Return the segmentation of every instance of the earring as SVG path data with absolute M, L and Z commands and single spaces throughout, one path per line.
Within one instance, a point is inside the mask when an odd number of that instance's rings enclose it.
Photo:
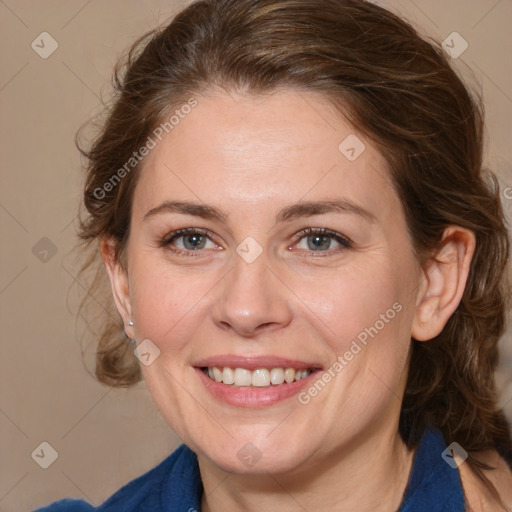
M 124 335 L 127 342 L 128 342 L 134 346 L 135 346 L 136 342 L 136 339 L 133 339 L 127 336 L 126 332 L 123 330 Z M 134 326 L 134 322 L 130 320 L 128 324 L 130 326 Z

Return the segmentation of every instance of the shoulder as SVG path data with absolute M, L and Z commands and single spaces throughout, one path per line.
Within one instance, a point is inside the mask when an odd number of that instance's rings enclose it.
M 91 505 L 83 500 L 71 499 L 67 498 L 55 502 L 37 509 L 33 512 L 92 512 L 96 509 Z
M 179 477 L 183 475 L 189 480 L 200 479 L 198 469 L 194 466 L 197 462 L 195 454 L 186 445 L 182 444 L 169 456 L 151 470 L 128 483 L 97 508 L 97 512 L 117 512 L 121 510 L 125 512 L 160 512 L 163 508 L 162 500 L 167 501 L 166 505 L 182 505 L 170 495 L 169 486 L 172 492 L 180 484 Z
M 36 510 L 33 512 L 112 512 L 121 510 L 125 512 L 146 511 L 157 512 L 161 510 L 161 499 L 165 488 L 174 478 L 177 472 L 181 474 L 185 468 L 193 472 L 194 454 L 189 448 L 182 444 L 170 455 L 156 466 L 142 475 L 129 482 L 122 487 L 97 508 L 82 500 L 72 499 L 63 499 Z
M 459 467 L 459 471 L 464 491 L 469 507 L 472 512 L 500 512 L 512 510 L 512 472 L 510 468 L 504 460 L 495 450 L 489 450 L 478 454 L 478 459 L 496 469 L 486 470 L 483 473 L 494 486 L 508 509 L 503 509 L 482 482 L 471 470 L 467 464 L 463 464 Z

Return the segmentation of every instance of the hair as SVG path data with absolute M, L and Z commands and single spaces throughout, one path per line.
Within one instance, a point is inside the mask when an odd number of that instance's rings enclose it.
M 104 238 L 115 241 L 115 258 L 125 267 L 125 247 L 129 235 L 132 199 L 143 160 L 125 173 L 118 172 L 147 141 L 153 130 L 171 115 L 174 109 L 215 88 L 261 96 L 283 88 L 321 93 L 347 121 L 376 145 L 387 161 L 392 181 L 402 203 L 415 254 L 422 264 L 437 256 L 444 230 L 452 224 L 471 230 L 476 236 L 476 247 L 462 300 L 440 335 L 425 343 L 412 339 L 412 352 L 399 423 L 399 433 L 409 449 L 415 447 L 428 426 L 440 428 L 446 440 L 458 442 L 469 454 L 468 464 L 498 500 L 498 493 L 481 470 L 490 468 L 478 460 L 478 452 L 495 448 L 512 468 L 512 444 L 509 425 L 497 402 L 494 373 L 498 360 L 498 340 L 504 332 L 507 288 L 505 271 L 509 245 L 496 176 L 482 167 L 484 111 L 480 94 L 470 92 L 448 62 L 448 57 L 437 41 L 423 39 L 409 23 L 385 9 L 364 0 L 197 0 L 180 12 L 171 23 L 142 36 L 116 65 L 113 81 L 115 93 L 100 132 L 88 149 L 80 149 L 88 162 L 84 196 L 85 216 L 80 218 L 79 237 L 86 246 Z M 107 317 L 97 346 L 96 378 L 110 386 L 129 386 L 141 380 L 140 366 L 125 336 L 118 313 Z M 96 245 L 82 271 L 98 263 L 98 272 L 89 292 L 106 279 Z M 120 180 L 107 188 L 117 169 Z

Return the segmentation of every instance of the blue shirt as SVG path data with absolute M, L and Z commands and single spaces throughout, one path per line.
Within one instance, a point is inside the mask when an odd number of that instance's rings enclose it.
M 82 500 L 62 499 L 33 512 L 200 512 L 200 506 L 203 489 L 196 454 L 182 443 L 173 453 L 154 468 L 124 486 L 97 508 Z M 397 512 L 465 512 L 465 501 L 459 473 L 456 467 L 452 467 L 441 455 L 447 447 L 440 431 L 431 429 L 424 434 L 414 457 L 413 464 L 408 483 L 401 506 Z

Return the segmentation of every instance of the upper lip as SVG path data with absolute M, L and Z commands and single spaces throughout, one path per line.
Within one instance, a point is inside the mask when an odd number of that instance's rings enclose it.
M 283 368 L 306 369 L 322 369 L 321 365 L 316 363 L 294 360 L 286 358 L 274 356 L 253 356 L 245 357 L 233 355 L 217 355 L 200 360 L 193 363 L 194 367 L 215 367 L 243 368 L 251 370 L 266 368 Z

